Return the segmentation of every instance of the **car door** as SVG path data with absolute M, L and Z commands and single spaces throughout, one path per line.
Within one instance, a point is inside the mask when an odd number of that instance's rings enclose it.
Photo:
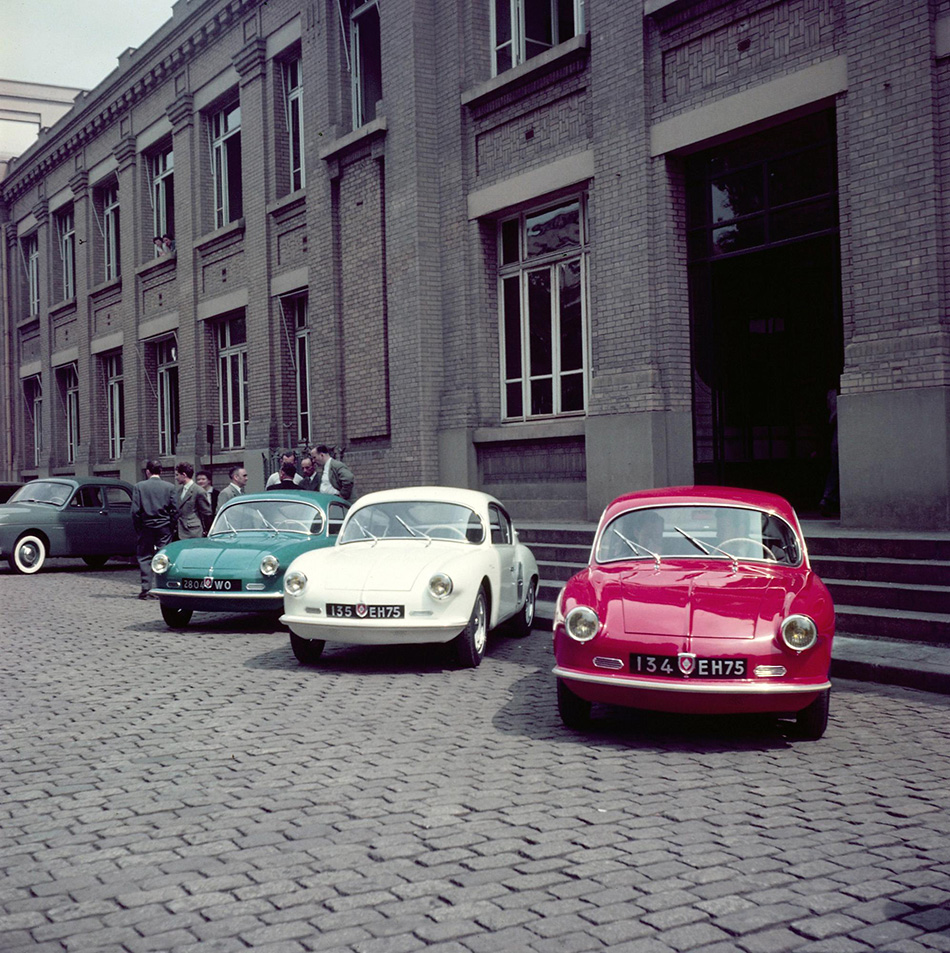
M 109 533 L 110 525 L 104 500 L 102 487 L 90 484 L 78 487 L 62 513 L 68 552 L 62 555 L 96 555 L 109 553 Z
M 499 568 L 500 588 L 498 595 L 498 621 L 502 621 L 515 613 L 518 605 L 518 576 L 517 553 L 511 521 L 506 512 L 494 503 L 489 503 L 489 522 L 491 543 L 497 555 Z
M 136 536 L 132 520 L 131 511 L 132 500 L 130 491 L 125 486 L 104 486 L 103 490 L 108 518 L 110 542 L 107 550 L 109 555 L 124 555 L 135 554 Z

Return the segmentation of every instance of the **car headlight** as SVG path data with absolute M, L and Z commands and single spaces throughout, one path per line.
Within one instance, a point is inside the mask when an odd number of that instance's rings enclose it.
M 279 560 L 274 555 L 268 554 L 263 557 L 260 564 L 260 572 L 266 576 L 274 576 L 277 572 L 279 568 Z
M 154 573 L 161 574 L 166 573 L 171 563 L 165 552 L 158 552 L 153 557 L 151 564 L 151 568 Z
M 298 570 L 293 570 L 286 573 L 284 579 L 284 589 L 287 594 L 291 596 L 298 596 L 302 594 L 307 584 L 307 578 L 305 574 Z
M 453 592 L 453 583 L 451 578 L 445 573 L 439 572 L 432 576 L 429 581 L 428 585 L 430 593 L 437 599 L 445 599 Z
M 600 621 L 595 611 L 587 606 L 576 606 L 567 613 L 565 620 L 565 627 L 569 636 L 579 642 L 587 642 L 594 638 L 600 627 Z
M 813 620 L 806 616 L 797 614 L 786 617 L 781 626 L 781 632 L 784 643 L 791 649 L 798 651 L 803 651 L 812 647 L 817 641 L 817 628 Z

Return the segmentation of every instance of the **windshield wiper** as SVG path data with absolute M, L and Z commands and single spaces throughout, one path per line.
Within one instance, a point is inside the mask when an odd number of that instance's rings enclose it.
M 711 549 L 726 557 L 731 561 L 734 573 L 738 571 L 738 561 L 737 557 L 731 554 L 711 543 L 707 545 L 702 543 L 694 537 L 675 525 L 673 528 L 699 549 L 706 555 L 711 555 Z
M 226 524 L 228 530 L 231 534 L 236 535 L 237 531 L 230 522 L 230 521 L 226 513 L 222 513 L 220 518 L 220 522 Z M 214 535 L 218 535 L 216 532 Z
M 394 514 L 394 518 L 415 538 L 424 538 L 427 542 L 431 542 L 431 538 L 420 530 L 416 530 L 411 527 L 399 516 Z
M 654 560 L 655 566 L 658 570 L 660 567 L 660 558 L 658 554 L 635 542 L 629 539 L 614 527 L 613 532 L 626 544 L 631 548 L 636 556 L 639 550 L 647 554 Z
M 365 538 L 369 538 L 373 540 L 374 544 L 378 541 L 378 537 L 374 535 L 367 529 L 363 525 L 357 518 L 352 521 L 363 534 Z

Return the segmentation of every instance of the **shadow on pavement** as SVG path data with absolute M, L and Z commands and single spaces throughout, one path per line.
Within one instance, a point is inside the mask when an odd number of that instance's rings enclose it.
M 322 673 L 398 675 L 403 674 L 415 675 L 458 670 L 453 647 L 449 644 L 436 643 L 387 645 L 357 645 L 328 643 L 319 661 L 313 665 L 300 665 L 293 655 L 288 637 L 284 651 L 295 666 L 302 672 Z M 253 668 L 286 667 L 283 665 L 269 665 L 266 660 L 275 653 L 266 653 L 247 660 L 245 666 Z

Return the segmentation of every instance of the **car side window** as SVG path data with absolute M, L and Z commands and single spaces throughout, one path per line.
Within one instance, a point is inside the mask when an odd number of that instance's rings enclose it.
M 109 486 L 104 488 L 107 505 L 111 507 L 131 507 L 131 495 L 126 488 L 119 486 Z
M 103 506 L 99 487 L 91 486 L 85 486 L 78 489 L 73 499 L 70 504 L 72 506 L 88 508 L 101 508 Z
M 328 507 L 328 535 L 333 536 L 338 536 L 344 518 L 346 513 L 346 508 L 338 503 L 331 502 Z
M 489 513 L 491 537 L 491 542 L 495 545 L 505 545 L 510 544 L 512 540 L 511 525 L 508 516 L 500 508 L 493 504 L 489 504 Z

